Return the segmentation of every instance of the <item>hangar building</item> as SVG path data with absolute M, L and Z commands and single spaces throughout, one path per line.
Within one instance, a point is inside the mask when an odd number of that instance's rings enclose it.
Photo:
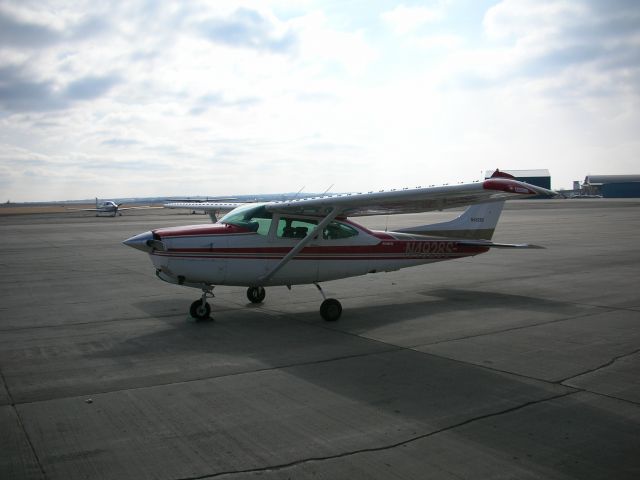
M 581 188 L 583 192 L 588 195 L 601 195 L 606 198 L 640 198 L 640 175 L 587 175 Z
M 547 189 L 551 189 L 551 183 L 549 170 L 545 169 L 527 170 L 501 170 L 502 172 L 507 173 L 513 176 L 518 180 Z M 485 179 L 490 178 L 494 171 L 485 171 Z

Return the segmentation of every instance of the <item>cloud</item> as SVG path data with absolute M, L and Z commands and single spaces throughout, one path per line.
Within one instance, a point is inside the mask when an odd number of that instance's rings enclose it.
M 297 41 L 296 37 L 290 30 L 280 31 L 274 23 L 263 16 L 259 12 L 246 8 L 240 8 L 226 18 L 213 18 L 197 23 L 197 29 L 202 36 L 215 43 L 241 48 L 248 48 L 275 53 L 287 53 L 292 51 Z
M 107 19 L 94 16 L 89 16 L 76 24 L 72 25 L 69 29 L 68 39 L 72 41 L 80 41 L 92 39 L 107 34 L 111 31 L 112 27 L 111 23 Z
M 64 91 L 63 96 L 70 101 L 91 100 L 105 95 L 109 90 L 122 81 L 118 75 L 112 74 L 107 74 L 100 76 L 87 76 L 71 82 L 67 86 Z
M 91 39 L 109 32 L 111 28 L 109 21 L 96 15 L 85 15 L 79 18 L 48 17 L 37 8 L 20 10 L 0 9 L 0 44 L 6 48 L 24 49 L 50 48 L 60 43 L 81 41 Z
M 8 67 L 2 67 L 0 70 L 0 108 L 9 111 L 42 111 L 53 110 L 66 107 L 68 102 L 58 94 L 56 93 L 53 82 L 45 81 L 33 81 L 27 80 L 27 76 L 19 69 Z
M 230 108 L 237 107 L 241 108 L 256 105 L 262 101 L 257 97 L 245 97 L 230 99 L 221 93 L 212 93 L 201 96 L 194 100 L 192 108 L 188 111 L 192 115 L 200 115 L 206 112 L 212 108 Z
M 141 145 L 141 142 L 137 140 L 124 138 L 111 138 L 101 142 L 102 145 L 113 147 L 128 147 Z
M 19 67 L 1 67 L 0 72 L 0 109 L 12 112 L 49 111 L 66 109 L 76 102 L 84 100 L 92 100 L 103 96 L 115 85 L 121 81 L 119 76 L 112 74 L 101 76 L 86 76 L 70 82 L 62 89 L 52 80 L 33 81 L 28 79 L 30 74 Z
M 316 72 L 324 72 L 331 76 L 336 76 L 344 72 L 354 75 L 362 74 L 371 63 L 375 61 L 378 53 L 368 42 L 364 30 L 346 31 L 338 30 L 332 27 L 330 20 L 322 11 L 314 11 L 291 21 L 292 26 L 298 34 L 299 42 L 299 63 L 306 68 L 309 74 Z M 304 82 L 296 86 L 304 88 L 308 85 Z
M 558 2 L 506 0 L 488 10 L 484 20 L 485 31 L 490 37 L 500 39 L 511 38 L 525 59 L 531 58 L 537 61 L 546 60 L 550 67 L 560 68 L 597 61 L 609 60 L 620 55 L 627 55 L 629 50 L 640 46 L 640 38 L 637 34 L 637 27 L 640 21 L 640 6 L 635 2 L 617 1 L 617 8 L 609 2 L 605 5 L 596 1 L 574 1 Z
M 50 45 L 61 40 L 63 36 L 59 31 L 40 24 L 22 21 L 0 10 L 0 45 L 15 47 L 24 47 L 35 48 Z
M 619 0 L 612 4 L 593 1 L 504 0 L 486 11 L 483 22 L 484 31 L 489 43 L 458 58 L 458 69 L 454 83 L 468 87 L 486 88 L 512 85 L 516 82 L 538 82 L 540 88 L 555 96 L 559 91 L 571 91 L 573 98 L 587 97 L 595 93 L 599 95 L 616 95 L 623 92 L 640 92 L 640 37 L 637 33 L 637 26 L 640 22 L 640 6 L 635 2 Z
M 390 11 L 383 12 L 380 16 L 385 23 L 397 34 L 406 34 L 412 32 L 425 25 L 441 21 L 444 17 L 445 13 L 446 1 L 440 1 L 431 7 L 417 6 L 419 7 L 407 7 L 402 4 Z

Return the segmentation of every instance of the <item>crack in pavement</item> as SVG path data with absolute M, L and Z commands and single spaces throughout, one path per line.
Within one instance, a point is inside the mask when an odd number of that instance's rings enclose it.
M 565 378 L 557 381 L 556 383 L 563 384 L 568 381 L 584 375 L 586 375 L 608 367 L 612 365 L 617 361 L 624 358 L 640 353 L 640 347 L 630 352 L 618 355 L 614 357 L 610 360 L 601 365 L 577 374 Z
M 439 340 L 434 342 L 413 345 L 405 348 L 417 349 L 422 347 L 431 346 L 443 343 L 451 342 L 499 334 L 519 330 L 540 326 L 548 325 L 562 322 L 601 314 L 606 312 L 597 311 L 599 312 L 592 312 L 556 319 L 523 325 L 505 328 L 500 330 L 497 330 L 448 339 Z
M 310 457 L 281 464 L 234 471 L 228 471 L 196 476 L 186 477 L 182 477 L 175 480 L 200 480 L 251 473 L 275 471 L 282 470 L 308 463 L 315 462 L 319 462 L 348 457 L 364 453 L 377 452 L 389 450 L 418 441 L 419 440 L 440 434 L 485 419 L 503 415 L 545 402 L 561 398 L 578 393 L 580 391 L 576 390 L 528 402 L 496 412 L 489 413 L 475 417 L 426 433 L 414 436 L 399 442 L 382 446 L 367 448 L 320 457 Z

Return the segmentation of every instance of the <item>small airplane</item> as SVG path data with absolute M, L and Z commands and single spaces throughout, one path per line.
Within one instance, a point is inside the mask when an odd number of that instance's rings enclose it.
M 337 299 L 326 297 L 321 287 L 321 282 L 472 256 L 487 252 L 492 248 L 543 248 L 534 245 L 494 243 L 491 239 L 506 200 L 540 195 L 553 196 L 556 192 L 515 180 L 511 175 L 496 170 L 492 177 L 482 182 L 363 193 L 353 193 L 293 200 L 244 204 L 236 207 L 214 224 L 161 228 L 139 234 L 124 241 L 125 245 L 143 251 L 149 255 L 158 278 L 169 283 L 201 289 L 202 295 L 190 306 L 190 315 L 197 320 L 210 319 L 210 306 L 206 299 L 213 297 L 214 286 L 247 286 L 247 297 L 251 303 L 261 303 L 266 297 L 266 286 L 314 284 L 324 299 L 320 308 L 320 316 L 327 321 L 339 320 L 343 308 Z M 390 231 L 369 230 L 347 218 L 370 215 L 414 213 L 447 209 L 470 205 L 461 215 L 450 221 Z
M 151 209 L 160 208 L 162 207 L 148 206 L 140 206 L 122 207 L 123 203 L 118 204 L 114 201 L 108 200 L 101 202 L 100 203 L 97 197 L 95 200 L 95 208 L 80 209 L 72 208 L 68 208 L 69 210 L 74 211 L 87 211 L 96 212 L 96 216 L 101 216 L 101 214 L 110 214 L 110 216 L 114 217 L 117 215 L 122 215 L 121 211 L 125 210 L 144 209 Z

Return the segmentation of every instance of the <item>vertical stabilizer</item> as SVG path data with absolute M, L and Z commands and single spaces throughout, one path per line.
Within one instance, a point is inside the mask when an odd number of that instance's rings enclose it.
M 490 240 L 492 237 L 504 205 L 504 200 L 473 205 L 469 207 L 459 216 L 451 221 L 396 230 L 396 232 L 466 239 Z

